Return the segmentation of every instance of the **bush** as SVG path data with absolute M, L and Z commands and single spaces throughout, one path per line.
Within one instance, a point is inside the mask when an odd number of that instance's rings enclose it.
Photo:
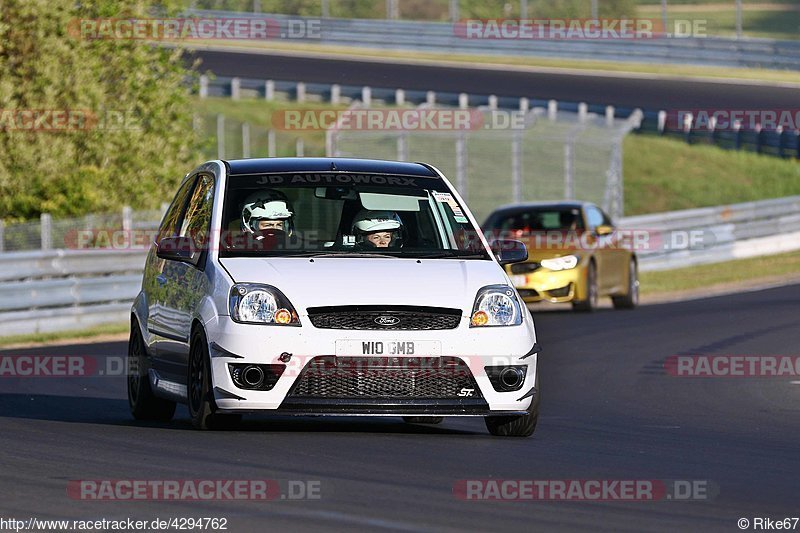
M 0 130 L 0 219 L 24 219 L 38 217 L 41 212 L 51 212 L 55 217 L 80 215 L 89 212 L 116 210 L 125 203 L 139 208 L 158 206 L 173 190 L 184 174 L 199 158 L 192 123 L 190 96 L 185 81 L 188 74 L 179 50 L 155 47 L 142 40 L 88 40 L 70 33 L 79 19 L 154 16 L 147 3 L 135 0 L 101 0 L 87 3 L 70 0 L 4 0 L 0 21 Z M 51 132 L 21 127 L 21 110 L 69 110 L 84 121 L 72 127 Z M 159 2 L 162 13 L 175 14 L 177 7 Z

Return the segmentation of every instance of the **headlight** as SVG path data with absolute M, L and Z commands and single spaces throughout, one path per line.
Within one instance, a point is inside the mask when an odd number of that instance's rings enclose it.
M 545 259 L 540 261 L 541 266 L 550 270 L 557 271 L 572 269 L 576 267 L 579 261 L 579 257 L 574 255 L 569 255 L 550 259 Z
M 229 309 L 231 318 L 237 322 L 243 323 L 300 326 L 298 315 L 289 301 L 279 290 L 274 287 L 267 285 L 239 283 L 232 287 L 229 299 Z
M 493 285 L 482 288 L 477 294 L 471 317 L 470 327 L 493 326 L 505 326 L 518 325 L 522 323 L 522 316 L 521 307 L 512 288 L 506 285 Z

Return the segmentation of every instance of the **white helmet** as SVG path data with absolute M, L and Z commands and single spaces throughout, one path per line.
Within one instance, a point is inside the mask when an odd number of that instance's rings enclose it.
M 398 214 L 392 211 L 372 211 L 364 209 L 359 212 L 354 218 L 352 226 L 352 231 L 356 236 L 358 243 L 367 244 L 366 235 L 377 232 L 392 232 L 392 239 L 389 246 L 400 246 L 402 242 L 403 223 Z
M 293 232 L 292 220 L 293 214 L 292 209 L 287 197 L 282 192 L 271 190 L 264 190 L 250 194 L 244 202 L 242 210 L 242 230 L 251 233 L 258 233 L 258 223 L 262 220 L 279 220 L 284 222 L 284 231 L 290 236 Z

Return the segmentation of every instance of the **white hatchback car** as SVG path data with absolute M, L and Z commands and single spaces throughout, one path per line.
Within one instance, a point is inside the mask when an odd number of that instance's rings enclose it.
M 493 435 L 528 436 L 535 430 L 539 410 L 538 347 L 532 318 L 500 265 L 526 260 L 528 251 L 518 241 L 498 241 L 490 247 L 463 201 L 440 171 L 427 164 L 339 158 L 281 158 L 207 162 L 186 176 L 165 215 L 146 261 L 142 289 L 132 307 L 127 391 L 133 416 L 138 419 L 171 420 L 177 403 L 186 403 L 196 428 L 227 428 L 245 413 L 400 416 L 410 423 L 438 423 L 445 416 L 482 416 Z

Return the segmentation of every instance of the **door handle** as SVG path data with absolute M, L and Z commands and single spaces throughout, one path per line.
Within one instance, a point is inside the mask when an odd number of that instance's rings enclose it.
M 163 274 L 157 276 L 156 279 L 159 285 L 163 286 L 164 285 L 167 283 L 167 278 Z

